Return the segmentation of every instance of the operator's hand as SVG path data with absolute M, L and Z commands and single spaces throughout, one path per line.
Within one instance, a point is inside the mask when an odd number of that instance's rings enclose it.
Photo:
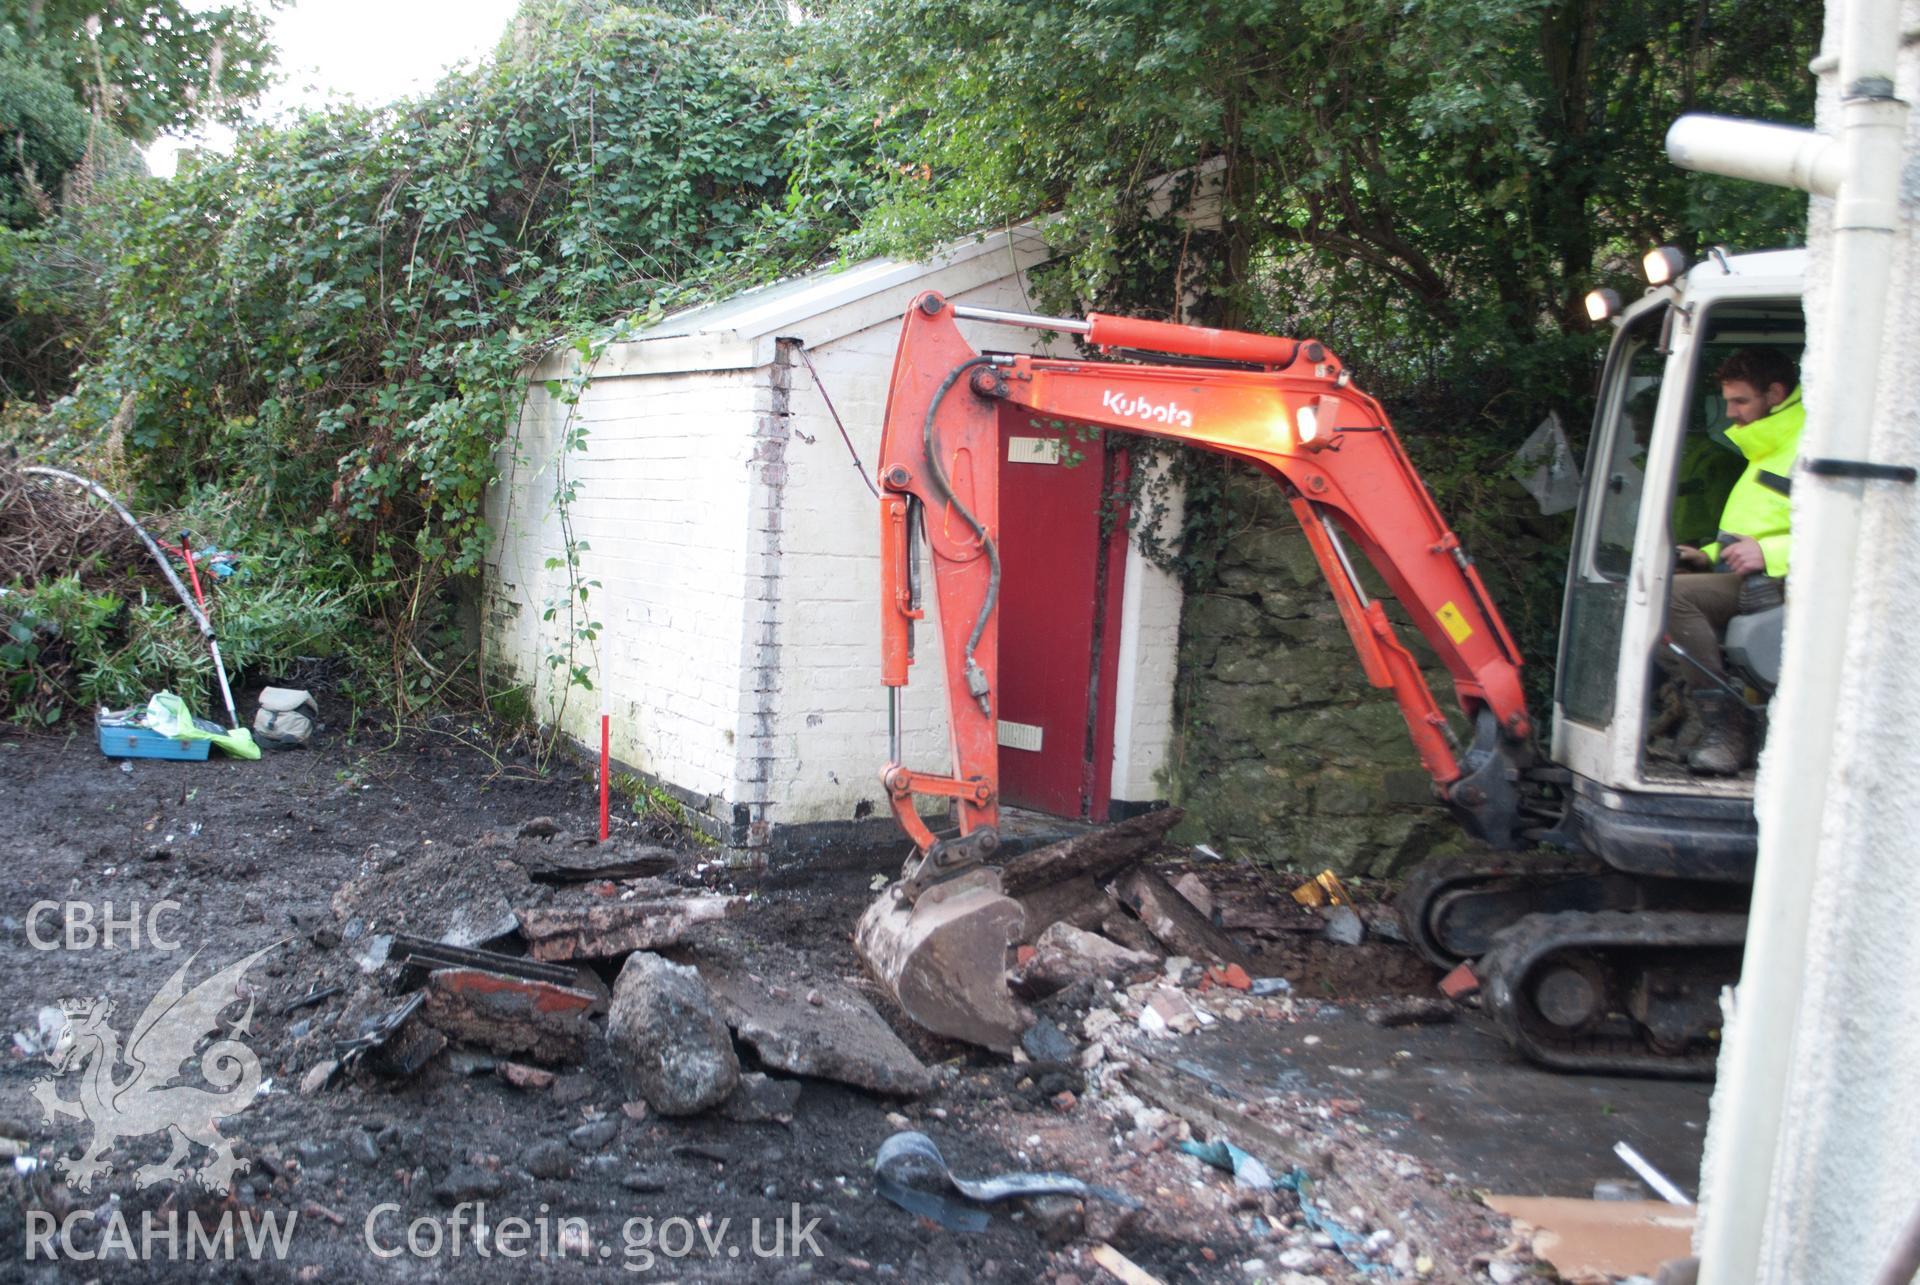
M 1743 575 L 1765 572 L 1765 555 L 1756 541 L 1748 537 L 1740 537 L 1724 545 L 1721 551 L 1721 559 L 1732 572 Z
M 1694 546 L 1681 545 L 1676 548 L 1678 567 L 1683 570 L 1703 572 L 1710 569 L 1711 563 L 1704 553 Z

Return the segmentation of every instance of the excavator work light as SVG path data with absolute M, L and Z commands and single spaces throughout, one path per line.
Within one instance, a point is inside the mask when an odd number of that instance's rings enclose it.
M 1644 274 L 1649 283 L 1656 286 L 1665 284 L 1676 279 L 1686 270 L 1688 263 L 1686 257 L 1678 248 L 1671 246 L 1661 246 L 1647 252 L 1642 261 Z
M 1319 433 L 1318 416 L 1315 404 L 1306 404 L 1299 407 L 1295 414 L 1296 434 L 1299 445 L 1311 450 Z
M 1328 396 L 1321 396 L 1297 408 L 1295 412 L 1296 444 L 1302 449 L 1315 452 L 1323 450 L 1335 444 L 1340 407 L 1338 399 Z
M 1588 292 L 1584 297 L 1585 310 L 1590 320 L 1597 323 L 1609 319 L 1618 313 L 1622 304 L 1621 296 L 1614 290 L 1607 288 L 1601 288 Z

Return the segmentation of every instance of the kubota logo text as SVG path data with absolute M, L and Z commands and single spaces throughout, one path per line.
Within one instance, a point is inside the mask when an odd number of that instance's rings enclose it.
M 1192 412 L 1179 406 L 1177 402 L 1155 403 L 1143 397 L 1130 396 L 1108 389 L 1103 395 L 1102 408 L 1116 414 L 1152 423 L 1162 423 L 1190 429 L 1194 422 Z

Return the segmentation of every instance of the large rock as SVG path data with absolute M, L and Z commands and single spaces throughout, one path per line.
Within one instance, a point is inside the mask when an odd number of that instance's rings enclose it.
M 630 954 L 616 981 L 608 1014 L 607 1037 L 618 1054 L 621 1077 L 628 1090 L 643 1097 L 654 1110 L 666 1115 L 687 1115 L 709 1109 L 727 1099 L 739 1081 L 740 1069 L 726 1026 L 697 970 L 645 952 Z
M 931 1088 L 932 1076 L 865 999 L 845 985 L 818 979 L 803 998 L 748 966 L 739 958 L 722 961 L 702 955 L 702 963 L 724 1018 L 767 1067 L 795 1074 L 833 1079 L 879 1093 L 913 1097 Z M 756 959 L 756 967 L 782 962 Z
M 1083 978 L 1118 981 L 1158 970 L 1161 960 L 1158 955 L 1130 949 L 1100 935 L 1060 922 L 1049 927 L 1036 942 L 1035 953 L 1021 971 L 1015 987 L 1026 998 L 1040 998 L 1054 993 Z

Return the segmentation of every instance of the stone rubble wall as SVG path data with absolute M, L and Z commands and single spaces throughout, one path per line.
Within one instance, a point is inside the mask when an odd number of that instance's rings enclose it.
M 1462 842 L 1444 808 L 1435 803 L 1392 693 L 1370 688 L 1312 550 L 1271 482 L 1248 476 L 1231 484 L 1228 503 L 1244 518 L 1209 584 L 1189 589 L 1182 618 L 1178 705 L 1169 790 L 1188 816 L 1172 838 L 1213 847 L 1224 855 L 1297 870 L 1385 876 L 1404 870 L 1434 850 Z M 1454 711 L 1451 683 L 1396 603 L 1388 610 L 1445 710 Z M 1368 593 L 1382 597 L 1385 587 L 1363 566 Z

